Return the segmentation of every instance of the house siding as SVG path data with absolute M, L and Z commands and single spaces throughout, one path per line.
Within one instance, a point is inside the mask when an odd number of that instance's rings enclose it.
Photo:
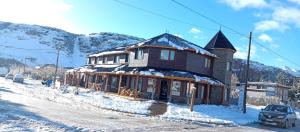
M 187 52 L 186 66 L 186 70 L 189 71 L 196 73 L 198 73 L 210 76 L 212 75 L 212 64 L 211 62 L 211 67 L 209 68 L 205 68 L 205 59 L 206 57 L 201 55 L 189 52 Z M 210 58 L 212 63 L 213 62 L 213 58 L 211 58 L 209 56 L 209 60 Z
M 143 52 L 143 55 L 142 59 L 135 59 L 135 53 L 134 51 L 130 51 L 128 56 L 129 58 L 129 63 L 130 61 L 129 66 L 130 67 L 146 67 L 148 65 L 149 51 L 148 49 L 142 48 Z

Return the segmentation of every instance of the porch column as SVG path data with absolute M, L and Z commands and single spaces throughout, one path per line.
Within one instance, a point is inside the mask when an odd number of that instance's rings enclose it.
M 120 75 L 118 87 L 118 92 L 119 96 L 120 94 L 121 90 L 120 92 L 121 88 L 122 76 L 123 75 Z
M 105 90 L 103 91 L 107 92 L 108 85 L 108 81 L 109 77 L 110 76 L 106 75 L 105 88 Z
M 221 93 L 222 97 L 221 95 L 221 103 L 224 104 L 225 103 L 224 96 L 225 98 L 224 89 L 226 87 L 222 86 L 224 87 L 220 87 L 222 88 Z
M 137 97 L 138 91 L 137 92 L 138 82 L 139 76 L 136 76 L 136 78 L 134 88 L 134 99 L 138 98 Z
M 209 101 L 210 91 L 210 87 L 212 86 L 208 85 L 207 86 L 207 93 L 206 100 L 206 104 L 209 104 L 210 99 Z
M 64 83 L 62 84 L 66 85 L 67 81 L 67 75 L 68 74 L 64 73 Z
M 171 102 L 172 100 L 172 91 L 173 83 L 173 79 L 171 79 L 170 90 L 169 94 L 169 98 L 168 102 Z
M 85 81 L 86 79 L 85 84 L 85 88 L 89 87 L 88 86 L 89 76 L 89 74 L 86 74 L 86 76 Z
M 187 103 L 189 106 L 190 102 L 190 94 L 191 84 L 191 80 L 190 82 L 189 80 L 188 85 L 186 93 Z

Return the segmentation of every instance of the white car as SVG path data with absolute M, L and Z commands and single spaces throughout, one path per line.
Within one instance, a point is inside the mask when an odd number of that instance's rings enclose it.
M 25 82 L 24 81 L 23 75 L 19 74 L 16 74 L 13 79 L 13 82 L 21 83 Z

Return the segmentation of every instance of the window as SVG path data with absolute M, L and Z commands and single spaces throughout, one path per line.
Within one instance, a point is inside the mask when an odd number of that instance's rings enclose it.
M 128 54 L 126 54 L 125 57 L 125 62 L 128 62 Z
M 98 59 L 99 58 L 95 57 L 94 64 L 97 64 Z
M 175 56 L 175 51 L 173 50 L 169 50 L 163 49 L 161 50 L 160 59 L 163 60 L 174 60 Z
M 117 89 L 118 87 L 117 88 L 118 83 L 117 79 L 118 81 L 117 77 L 111 77 L 111 89 Z
M 181 82 L 179 81 L 173 81 L 172 89 L 171 94 L 172 92 L 172 95 L 180 96 L 180 94 Z
M 114 56 L 114 63 L 119 63 L 120 57 L 121 56 L 116 55 L 118 56 Z
M 211 63 L 211 59 L 207 58 L 205 58 L 205 68 L 210 68 Z
M 138 91 L 141 92 L 142 90 L 142 84 L 143 78 L 141 77 L 139 78 L 138 79 Z
M 107 63 L 107 57 L 103 57 L 103 61 L 102 59 L 104 65 L 105 64 Z
M 143 50 L 139 48 L 135 49 L 135 59 L 143 59 Z
M 95 64 L 95 58 L 93 56 L 91 59 L 91 64 Z
M 98 63 L 101 64 L 101 62 L 99 62 L 103 60 L 102 57 L 98 57 Z M 103 62 L 102 61 L 102 63 L 103 63 Z
M 88 58 L 88 64 L 91 64 L 91 58 Z
M 231 71 L 231 62 L 227 62 L 226 65 L 226 69 L 227 71 Z
M 151 78 L 148 78 L 148 81 L 147 92 L 153 92 L 155 90 L 156 80 Z

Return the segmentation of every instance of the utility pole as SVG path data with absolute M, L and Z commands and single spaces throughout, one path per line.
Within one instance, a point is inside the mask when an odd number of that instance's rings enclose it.
M 58 63 L 60 52 L 60 48 L 58 48 L 57 55 L 56 64 L 54 77 L 54 81 L 53 85 L 54 83 L 54 87 L 55 89 L 56 81 L 57 71 L 58 67 Z
M 250 56 L 251 46 L 252 36 L 252 32 L 250 32 L 249 41 L 248 53 L 247 62 L 246 75 L 246 79 L 244 93 L 243 108 L 243 113 L 246 113 L 246 106 L 247 92 L 248 81 L 249 75 Z

